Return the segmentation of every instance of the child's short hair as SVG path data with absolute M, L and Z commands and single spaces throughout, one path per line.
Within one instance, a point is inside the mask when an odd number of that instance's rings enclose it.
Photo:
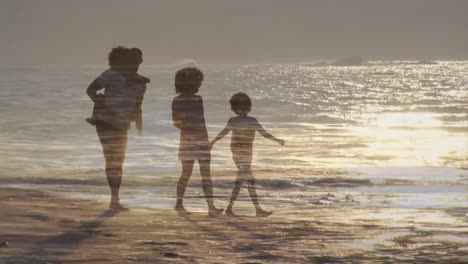
M 114 66 L 123 66 L 127 63 L 127 59 L 130 49 L 124 46 L 117 46 L 112 49 L 108 56 L 108 63 L 111 67 Z
M 230 102 L 232 111 L 239 115 L 242 114 L 246 114 L 250 112 L 252 104 L 251 101 L 250 97 L 246 94 L 242 92 L 241 92 L 234 94 L 231 98 L 229 102 Z
M 138 48 L 134 47 L 129 50 L 129 64 L 132 65 L 138 65 L 142 63 L 143 61 L 143 55 L 142 51 Z
M 182 93 L 197 93 L 200 86 L 204 78 L 203 73 L 198 69 L 194 67 L 188 67 L 180 70 L 176 72 L 175 79 L 175 90 L 177 94 Z

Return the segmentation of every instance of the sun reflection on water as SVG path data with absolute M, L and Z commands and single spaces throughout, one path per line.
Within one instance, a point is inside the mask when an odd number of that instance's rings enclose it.
M 364 149 L 361 154 L 363 158 L 380 161 L 385 161 L 386 164 L 392 165 L 414 166 L 412 165 L 434 166 L 447 165 L 450 161 L 450 157 L 456 156 L 466 160 L 468 148 L 468 139 L 466 133 L 450 133 L 447 128 L 441 120 L 437 119 L 438 115 L 434 113 L 417 113 L 406 112 L 402 113 L 387 113 L 362 115 L 368 125 L 353 127 L 352 132 L 366 139 L 367 148 Z

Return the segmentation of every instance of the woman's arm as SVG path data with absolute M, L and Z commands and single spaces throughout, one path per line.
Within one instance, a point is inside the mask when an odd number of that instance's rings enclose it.
M 87 95 L 91 98 L 92 101 L 96 103 L 100 100 L 102 96 L 98 96 L 97 91 L 98 91 L 104 88 L 102 85 L 101 86 L 97 80 L 94 80 L 88 87 L 86 91 Z

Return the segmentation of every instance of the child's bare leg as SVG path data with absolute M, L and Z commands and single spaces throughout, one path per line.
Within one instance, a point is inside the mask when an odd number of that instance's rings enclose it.
M 258 197 L 256 191 L 255 180 L 251 171 L 249 170 L 250 175 L 250 179 L 246 181 L 248 182 L 248 187 L 249 195 L 256 209 L 256 216 L 259 217 L 266 217 L 272 214 L 272 212 L 264 211 L 260 206 L 258 201 Z
M 182 161 L 182 173 L 177 186 L 177 201 L 175 206 L 175 210 L 179 212 L 188 213 L 184 207 L 183 204 L 183 200 L 186 188 L 190 177 L 192 173 L 194 162 L 193 160 L 189 161 Z
M 259 204 L 257 195 L 256 191 L 255 180 L 250 177 L 251 178 L 247 180 L 248 185 L 248 189 L 249 195 L 252 201 L 254 206 L 255 206 L 256 211 L 262 211 L 262 210 Z
M 217 216 L 223 212 L 223 209 L 218 209 L 214 206 L 213 199 L 213 186 L 210 173 L 210 160 L 199 160 L 200 172 L 200 173 L 202 177 L 202 186 L 207 202 L 209 210 L 209 215 L 214 217 Z
M 237 179 L 236 180 L 232 193 L 231 197 L 230 202 L 226 210 L 226 214 L 232 216 L 234 216 L 234 213 L 232 212 L 232 208 L 234 204 L 234 203 L 237 199 L 239 193 L 243 183 L 243 181 L 241 177 L 242 176 L 240 171 L 238 171 Z

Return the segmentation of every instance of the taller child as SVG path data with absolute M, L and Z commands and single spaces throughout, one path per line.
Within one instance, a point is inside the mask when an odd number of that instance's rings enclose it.
M 190 214 L 183 206 L 184 194 L 190 177 L 192 173 L 194 162 L 198 161 L 202 178 L 202 186 L 207 201 L 209 212 L 209 216 L 216 217 L 222 213 L 224 209 L 218 209 L 214 206 L 213 199 L 213 186 L 210 174 L 211 151 L 205 121 L 203 103 L 202 97 L 197 94 L 204 78 L 203 73 L 198 69 L 194 67 L 180 69 L 175 76 L 175 91 L 178 95 L 173 99 L 172 106 L 172 114 L 174 126 L 180 129 L 180 141 L 178 157 L 182 165 L 182 173 L 178 182 L 177 189 L 177 201 L 174 209 L 181 214 Z

